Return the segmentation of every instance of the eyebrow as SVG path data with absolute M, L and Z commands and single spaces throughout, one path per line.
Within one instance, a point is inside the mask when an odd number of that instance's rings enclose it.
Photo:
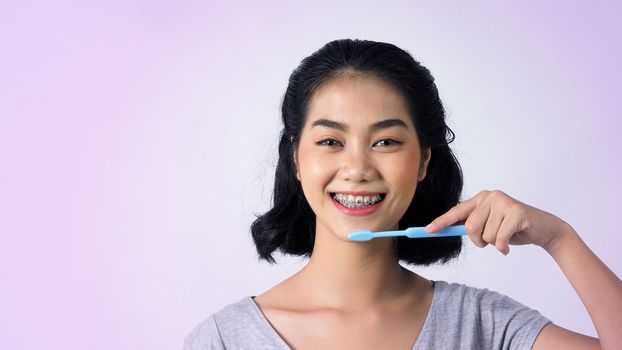
M 388 119 L 374 123 L 370 126 L 370 130 L 375 131 L 388 128 L 395 127 L 399 127 L 403 128 L 408 129 L 407 125 L 403 121 L 399 119 Z M 341 131 L 346 132 L 350 129 L 347 125 L 339 122 L 327 119 L 318 119 L 312 123 L 312 128 L 316 126 L 323 126 L 340 130 Z

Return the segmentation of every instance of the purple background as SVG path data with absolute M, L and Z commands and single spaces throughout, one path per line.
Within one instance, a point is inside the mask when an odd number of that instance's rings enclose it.
M 590 247 L 618 276 L 622 273 L 619 227 L 622 169 L 619 154 L 622 9 L 620 3 L 566 1 L 462 2 L 316 2 L 304 4 L 276 2 L 154 1 L 47 2 L 22 1 L 4 5 L 0 13 L 0 311 L 0 349 L 180 349 L 183 337 L 207 315 L 244 296 L 260 294 L 302 267 L 305 260 L 278 256 L 279 266 L 258 263 L 248 230 L 254 214 L 268 209 L 280 126 L 280 104 L 289 75 L 302 59 L 329 41 L 346 37 L 392 42 L 411 53 L 433 72 L 448 114 L 448 122 L 457 135 L 454 146 L 465 173 L 465 198 L 485 189 L 500 189 L 518 199 L 564 218 L 579 232 Z M 412 269 L 431 279 L 443 279 L 496 290 L 535 308 L 558 324 L 578 332 L 595 335 L 589 316 L 554 261 L 535 246 L 514 246 L 506 258 L 491 247 L 480 249 L 468 242 L 461 258 L 443 267 Z

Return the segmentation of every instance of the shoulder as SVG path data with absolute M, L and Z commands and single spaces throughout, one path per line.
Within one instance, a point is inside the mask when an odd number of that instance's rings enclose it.
M 227 305 L 216 312 L 211 314 L 197 325 L 192 330 L 184 339 L 184 350 L 213 349 L 225 349 L 223 337 L 223 331 L 225 332 L 233 325 L 239 325 L 241 320 L 248 319 L 245 315 L 248 313 L 247 297 Z
M 213 349 L 217 350 L 228 349 L 254 349 L 258 350 L 277 349 L 287 349 L 286 345 L 270 325 L 263 315 L 253 299 L 248 295 L 241 299 L 227 305 L 218 311 L 212 314 L 204 321 L 199 324 L 186 338 L 184 344 L 186 350 Z
M 508 296 L 486 288 L 480 288 L 457 283 L 450 283 L 443 281 L 436 281 L 434 287 L 438 289 L 436 293 L 443 301 L 443 305 L 450 307 L 470 308 L 485 312 L 493 310 L 499 312 L 511 309 L 516 309 L 527 308 L 526 306 Z
M 488 348 L 519 348 L 530 347 L 540 331 L 550 321 L 536 310 L 530 308 L 506 295 L 484 288 L 479 288 L 457 283 L 449 283 L 442 281 L 435 281 L 435 302 L 430 314 L 431 323 L 450 325 L 455 332 L 454 338 L 474 337 L 469 342 Z
M 436 291 L 434 296 L 443 301 L 438 306 L 446 312 L 451 311 L 461 312 L 468 311 L 472 311 L 471 316 L 476 316 L 480 319 L 485 320 L 490 317 L 499 320 L 500 316 L 511 317 L 523 316 L 532 318 L 537 316 L 541 316 L 538 311 L 534 310 L 510 297 L 487 288 L 479 288 L 457 283 L 450 283 L 442 281 L 436 281 L 435 284 Z M 494 313 L 494 317 L 490 316 Z
M 184 340 L 184 350 L 214 349 L 224 349 L 224 345 L 214 318 L 214 314 L 210 314 L 209 317 L 196 326 L 186 337 Z

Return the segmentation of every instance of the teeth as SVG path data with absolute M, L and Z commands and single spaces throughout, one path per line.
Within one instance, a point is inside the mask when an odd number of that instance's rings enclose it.
M 344 205 L 351 208 L 360 208 L 366 206 L 372 205 L 384 198 L 380 195 L 372 197 L 366 196 L 358 196 L 348 195 L 337 193 L 333 197 L 338 201 Z

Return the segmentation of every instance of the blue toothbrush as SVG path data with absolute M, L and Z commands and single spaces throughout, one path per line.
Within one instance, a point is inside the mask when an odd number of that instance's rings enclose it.
M 438 237 L 457 236 L 466 235 L 467 233 L 464 225 L 453 225 L 432 233 L 425 232 L 424 227 L 411 227 L 404 230 L 373 232 L 366 230 L 360 230 L 349 233 L 348 238 L 354 241 L 367 241 L 376 238 L 382 237 L 405 236 L 409 238 L 431 238 Z

